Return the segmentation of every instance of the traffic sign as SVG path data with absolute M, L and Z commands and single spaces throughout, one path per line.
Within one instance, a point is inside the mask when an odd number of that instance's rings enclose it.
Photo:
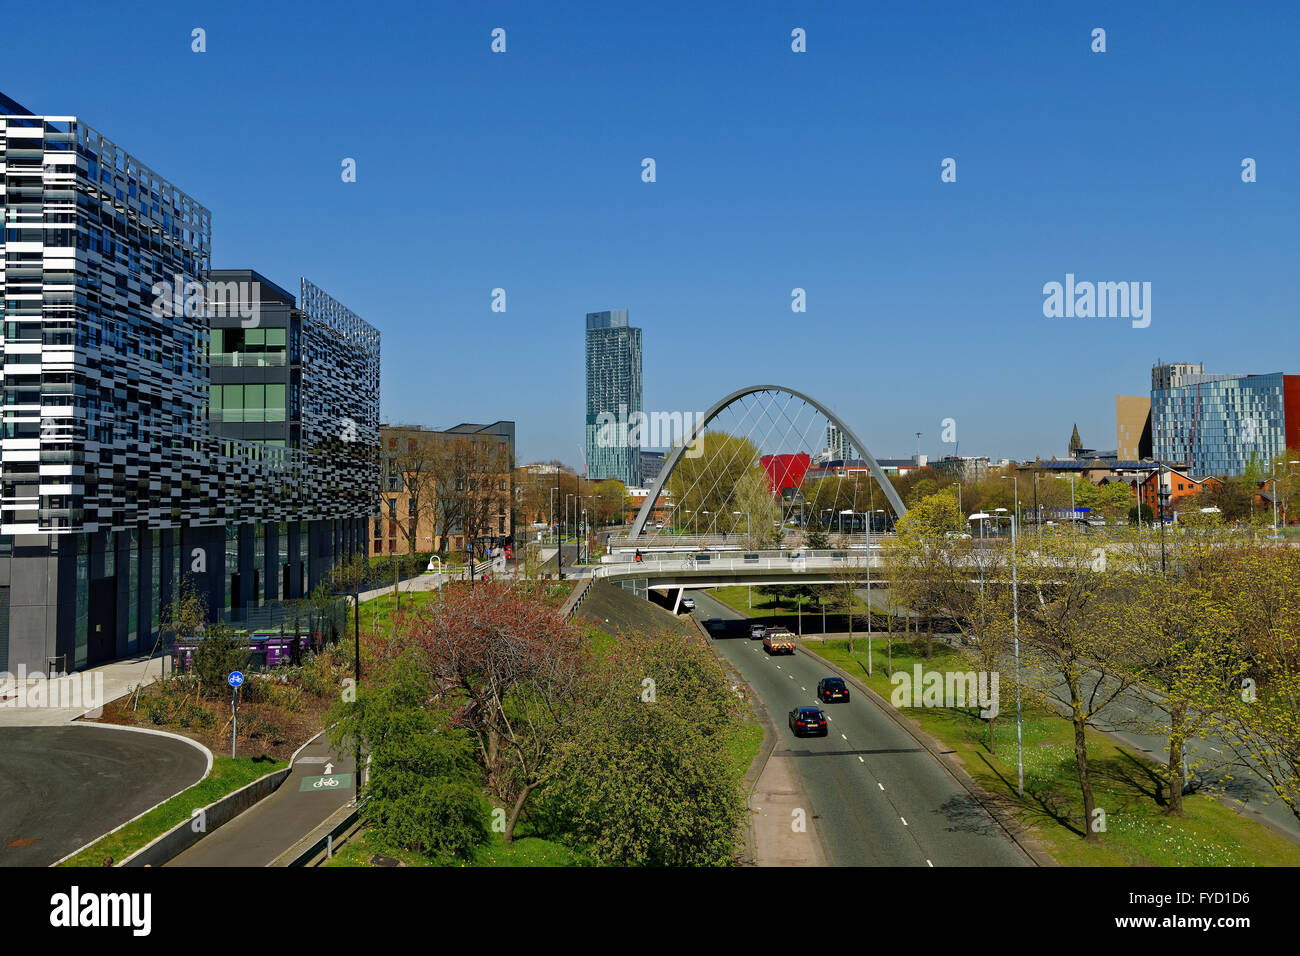
M 241 686 L 244 681 L 244 675 L 240 671 L 235 671 L 230 673 L 228 678 L 228 682 L 231 686 L 236 688 Z

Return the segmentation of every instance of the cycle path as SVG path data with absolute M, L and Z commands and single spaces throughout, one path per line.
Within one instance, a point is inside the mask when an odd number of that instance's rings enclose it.
M 309 834 L 341 807 L 351 802 L 355 795 L 354 759 L 351 754 L 341 756 L 333 752 L 322 736 L 308 744 L 296 757 L 290 774 L 275 792 L 204 838 L 169 862 L 167 866 L 202 867 L 267 866 Z M 326 777 L 326 768 L 333 772 Z

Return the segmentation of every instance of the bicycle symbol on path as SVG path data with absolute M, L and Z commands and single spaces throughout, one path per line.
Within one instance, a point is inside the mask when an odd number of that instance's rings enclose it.
M 334 788 L 340 786 L 337 777 L 322 777 L 316 780 L 312 785 L 313 789 L 330 788 Z

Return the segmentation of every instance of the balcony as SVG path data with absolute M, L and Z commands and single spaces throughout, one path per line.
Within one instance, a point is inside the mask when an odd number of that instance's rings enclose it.
M 283 367 L 286 363 L 286 352 L 253 353 L 249 352 L 223 352 L 210 354 L 209 359 L 211 366 L 238 368 L 273 367 Z

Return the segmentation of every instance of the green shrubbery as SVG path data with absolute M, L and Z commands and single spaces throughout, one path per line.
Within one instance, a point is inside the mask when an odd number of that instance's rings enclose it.
M 482 791 L 482 776 L 474 761 L 473 742 L 466 731 L 454 729 L 443 711 L 427 707 L 432 688 L 429 674 L 410 650 L 382 667 L 360 690 L 355 703 L 340 702 L 332 709 L 329 719 L 337 722 L 330 734 L 335 746 L 345 746 L 344 741 L 358 738 L 365 741 L 370 763 L 363 817 L 380 844 L 415 851 L 440 860 L 469 859 L 475 847 L 487 838 L 489 807 Z

